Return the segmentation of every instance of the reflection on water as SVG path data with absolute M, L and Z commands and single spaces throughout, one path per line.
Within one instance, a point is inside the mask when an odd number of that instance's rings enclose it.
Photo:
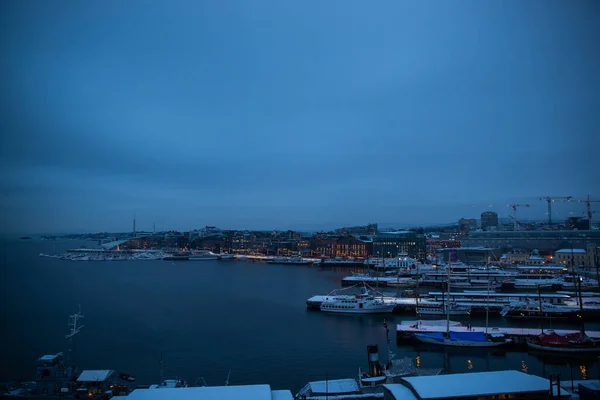
M 428 369 L 443 368 L 446 373 L 461 373 L 506 370 L 519 370 L 525 373 L 546 377 L 550 375 L 559 373 L 563 376 L 573 376 L 573 380 L 598 379 L 600 374 L 600 361 L 597 357 L 591 356 L 564 357 L 560 355 L 517 351 L 512 349 L 508 350 L 476 348 L 458 348 L 417 344 L 407 346 L 399 346 L 397 353 L 414 358 L 416 367 Z M 572 371 L 569 365 L 573 366 Z

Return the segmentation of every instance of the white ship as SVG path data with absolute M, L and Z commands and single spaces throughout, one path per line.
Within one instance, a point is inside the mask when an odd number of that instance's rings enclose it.
M 340 313 L 368 314 L 381 313 L 389 313 L 393 312 L 394 304 L 386 304 L 382 299 L 377 299 L 372 295 L 370 295 L 367 289 L 363 288 L 361 293 L 354 296 L 337 296 L 331 299 L 323 301 L 320 306 L 320 310 L 325 312 Z

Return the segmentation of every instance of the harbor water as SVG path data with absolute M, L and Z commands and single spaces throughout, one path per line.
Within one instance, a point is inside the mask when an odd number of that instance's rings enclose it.
M 340 287 L 341 279 L 349 273 L 346 269 L 335 270 L 303 265 L 276 265 L 235 261 L 93 261 L 79 262 L 39 257 L 38 253 L 57 253 L 87 244 L 79 241 L 10 240 L 0 241 L 1 282 L 0 381 L 31 380 L 35 373 L 35 361 L 39 356 L 63 351 L 72 363 L 84 369 L 112 369 L 137 376 L 137 383 L 155 383 L 159 381 L 161 353 L 164 361 L 164 378 L 177 377 L 193 383 L 201 379 L 209 385 L 224 385 L 230 371 L 229 384 L 269 383 L 274 388 L 296 391 L 310 380 L 356 377 L 359 367 L 367 369 L 366 348 L 367 344 L 378 344 L 382 361 L 387 361 L 384 317 L 390 327 L 390 348 L 397 358 L 410 357 L 418 368 L 443 368 L 448 372 L 461 372 L 515 369 L 546 377 L 550 374 L 561 373 L 561 380 L 599 379 L 598 357 L 566 358 L 536 353 L 482 349 L 445 348 L 396 343 L 395 323 L 415 317 L 403 315 L 332 315 L 306 309 L 305 300 L 315 294 L 325 294 Z M 71 343 L 65 338 L 68 328 L 68 315 L 76 312 L 81 304 L 84 327 Z M 492 319 L 491 324 L 506 324 L 503 319 Z M 485 320 L 474 320 L 473 325 L 483 325 Z M 589 327 L 598 330 L 598 323 Z

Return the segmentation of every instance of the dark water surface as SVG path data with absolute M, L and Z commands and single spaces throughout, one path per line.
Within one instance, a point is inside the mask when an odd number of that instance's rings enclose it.
M 85 327 L 76 338 L 70 357 L 73 362 L 85 369 L 112 369 L 136 375 L 139 383 L 158 383 L 160 353 L 163 352 L 165 377 L 179 377 L 193 382 L 202 376 L 209 385 L 223 385 L 231 369 L 230 384 L 269 383 L 274 388 L 298 389 L 310 380 L 355 377 L 359 367 L 366 368 L 366 344 L 379 344 L 381 357 L 385 361 L 385 332 L 382 326 L 383 316 L 333 315 L 306 310 L 305 300 L 315 294 L 323 294 L 340 287 L 340 280 L 348 271 L 326 271 L 313 267 L 217 261 L 192 262 L 147 261 L 97 262 L 74 262 L 38 257 L 39 253 L 62 252 L 66 249 L 81 246 L 83 242 L 22 241 L 0 241 L 1 283 L 0 380 L 33 379 L 35 372 L 35 361 L 39 356 L 67 350 L 68 315 L 74 313 L 81 303 Z M 410 356 L 423 368 L 445 368 L 451 372 L 516 369 L 539 375 L 561 372 L 563 380 L 570 378 L 571 370 L 575 379 L 599 379 L 598 358 L 564 358 L 523 353 L 396 345 L 393 324 L 409 316 L 387 316 L 391 327 L 392 349 L 398 357 Z

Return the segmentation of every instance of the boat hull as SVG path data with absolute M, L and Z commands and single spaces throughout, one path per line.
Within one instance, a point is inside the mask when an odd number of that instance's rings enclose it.
M 469 341 L 463 340 L 451 340 L 447 339 L 439 340 L 422 336 L 416 333 L 415 338 L 423 343 L 429 344 L 433 344 L 442 346 L 457 347 L 498 347 L 509 343 L 504 341 L 500 342 L 494 342 L 490 341 L 484 342 Z
M 373 314 L 388 313 L 392 313 L 394 309 L 394 305 L 379 308 L 363 309 L 358 308 L 354 309 L 328 309 L 323 307 L 319 308 L 324 312 L 334 313 L 355 314 Z
M 600 347 L 572 347 L 550 346 L 546 346 L 531 342 L 528 341 L 527 344 L 532 349 L 552 352 L 571 353 L 600 353 Z

